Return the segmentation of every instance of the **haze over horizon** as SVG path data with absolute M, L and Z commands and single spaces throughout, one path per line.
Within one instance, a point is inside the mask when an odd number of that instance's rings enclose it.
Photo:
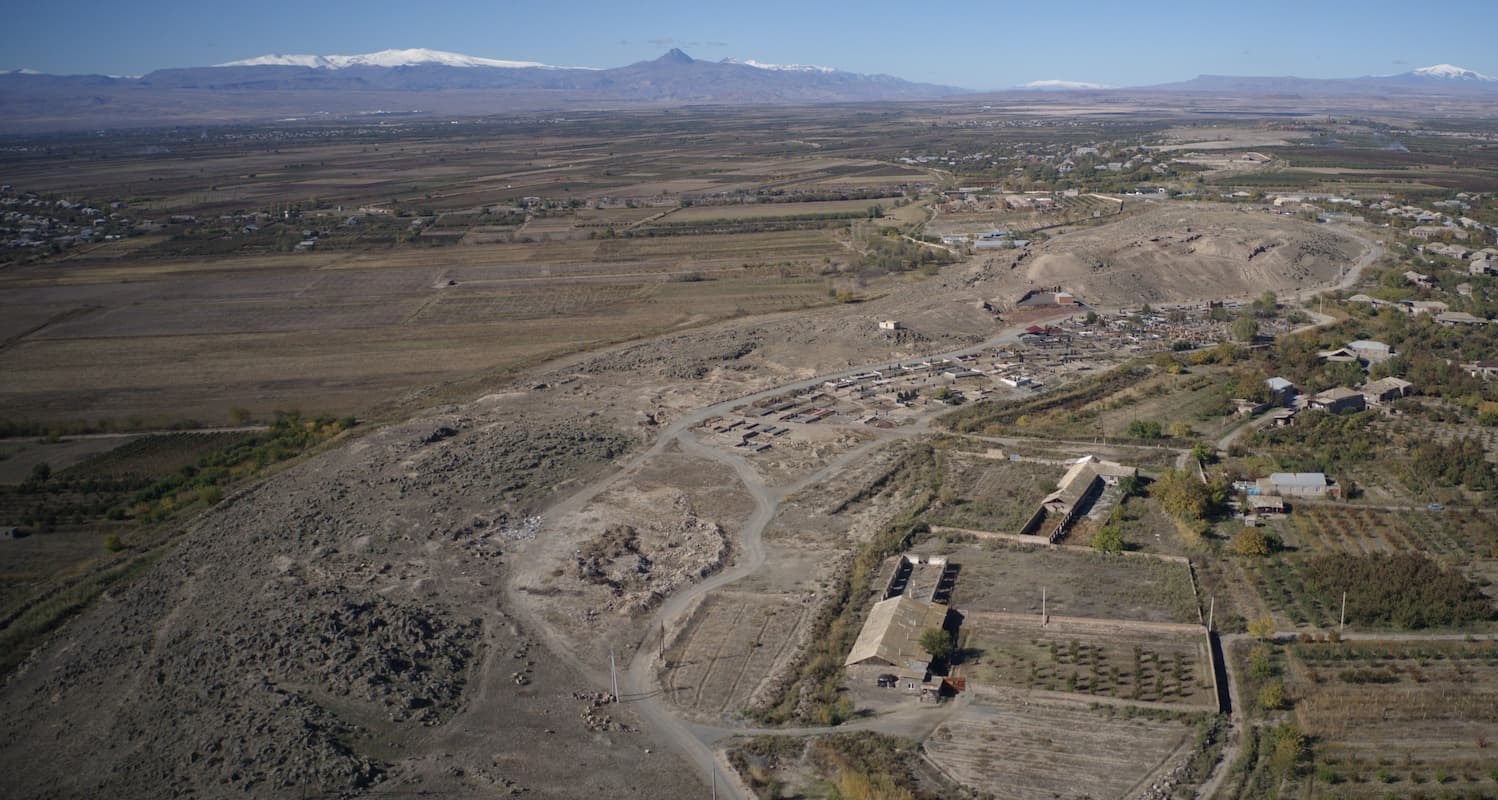
M 1487 39 L 1498 28 L 1498 4 L 1468 0 L 1442 5 L 1442 18 L 1454 21 L 1436 36 L 1414 36 L 1390 19 L 1410 12 L 1410 5 L 1383 0 L 1308 4 L 1271 0 L 1248 10 L 1180 2 L 1023 4 L 960 0 L 923 14 L 883 0 L 810 4 L 768 0 L 750 7 L 726 7 L 674 0 L 625 5 L 587 0 L 566 4 L 529 5 L 462 0 L 413 7 L 383 0 L 292 3 L 282 0 L 228 7 L 172 0 L 117 6 L 71 0 L 18 10 L 0 36 L 0 69 L 31 69 L 54 74 L 138 75 L 165 68 L 207 66 L 272 54 L 353 55 L 390 49 L 427 48 L 489 59 L 607 68 L 655 58 L 676 47 L 698 59 L 823 66 L 979 90 L 1010 88 L 1036 81 L 1065 81 L 1128 87 L 1178 81 L 1202 74 L 1336 78 L 1396 74 L 1435 64 L 1454 64 L 1489 75 L 1498 74 L 1498 55 Z

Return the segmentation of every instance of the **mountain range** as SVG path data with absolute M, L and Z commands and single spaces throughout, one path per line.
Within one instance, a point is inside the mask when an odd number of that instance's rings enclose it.
M 819 65 L 762 63 L 752 60 L 701 61 L 675 48 L 656 59 L 614 68 L 572 67 L 478 57 L 429 49 L 404 49 L 354 55 L 271 54 L 205 67 L 163 69 L 138 77 L 44 75 L 27 69 L 0 73 L 0 130 L 15 131 L 341 117 L 393 109 L 449 115 L 683 104 L 806 104 L 952 98 L 972 92 L 956 87 L 912 82 L 886 75 L 864 75 Z M 1040 80 L 1009 90 L 1017 93 L 1060 92 L 1331 97 L 1437 95 L 1498 98 L 1498 79 L 1443 63 L 1392 76 L 1332 79 L 1203 75 L 1178 83 L 1120 89 L 1083 81 Z

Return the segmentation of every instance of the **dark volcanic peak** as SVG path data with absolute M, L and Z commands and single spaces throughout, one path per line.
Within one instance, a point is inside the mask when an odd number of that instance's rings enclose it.
M 661 64 L 694 64 L 696 60 L 680 49 L 676 48 L 673 48 L 654 61 L 654 63 Z

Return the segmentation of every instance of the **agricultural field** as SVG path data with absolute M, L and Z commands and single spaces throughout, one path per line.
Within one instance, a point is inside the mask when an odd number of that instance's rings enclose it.
M 1464 425 L 1406 416 L 1398 416 L 1379 419 L 1375 424 L 1389 435 L 1407 439 L 1412 437 L 1432 439 L 1446 444 L 1456 440 L 1474 437 L 1480 441 L 1489 461 L 1498 462 L 1498 428 L 1487 426 Z
M 735 221 L 809 218 L 835 219 L 867 217 L 872 207 L 892 208 L 898 197 L 853 200 L 789 203 L 769 203 L 726 205 L 697 205 L 674 211 L 652 224 L 663 225 L 695 224 L 705 222 L 731 220 Z
M 786 152 L 787 131 L 837 133 L 845 124 L 818 111 L 778 118 L 768 129 L 703 134 L 702 121 L 725 116 L 713 110 L 690 122 L 585 114 L 564 124 L 512 121 L 456 130 L 425 123 L 287 137 L 275 152 L 246 151 L 231 139 L 183 143 L 170 158 L 138 158 L 128 146 L 106 162 L 76 158 L 65 171 L 20 157 L 7 162 L 7 181 L 22 191 L 120 199 L 123 214 L 160 225 L 147 236 L 78 248 L 6 271 L 0 307 L 7 340 L 0 367 L 11 378 L 0 393 L 0 419 L 47 423 L 139 418 L 154 426 L 187 420 L 220 423 L 237 406 L 266 418 L 277 408 L 320 413 L 384 413 L 381 404 L 420 387 L 497 375 L 558 355 L 735 317 L 805 308 L 826 302 L 831 292 L 819 272 L 835 273 L 853 258 L 826 224 L 917 194 L 936 183 L 930 173 L 857 157 Z M 810 230 L 695 230 L 724 214 L 764 218 L 814 216 Z M 693 236 L 644 235 L 678 215 Z M 311 235 L 314 249 L 293 249 Z
M 914 548 L 917 553 L 940 552 L 962 568 L 950 603 L 965 611 L 1041 615 L 1043 588 L 1048 612 L 1056 616 L 1198 624 L 1200 619 L 1187 565 L 1144 555 L 1108 554 L 1078 549 L 1054 549 L 995 541 L 978 544 L 949 544 L 936 539 Z
M 65 469 L 92 456 L 120 447 L 126 439 L 118 437 L 61 438 L 55 441 L 44 438 L 28 438 L 10 438 L 0 443 L 0 485 L 19 484 L 31 476 L 38 465 L 46 464 L 48 470 L 55 472 Z
M 892 800 L 964 800 L 984 795 L 970 795 L 950 782 L 922 753 L 921 744 L 910 739 L 870 732 L 857 732 L 808 737 L 763 735 L 732 740 L 726 751 L 727 760 L 756 800 L 789 800 L 793 798 L 888 798 Z
M 1084 702 L 1028 701 L 1024 697 L 986 696 L 938 727 L 924 743 L 929 758 L 958 783 L 979 790 L 1002 787 L 1001 796 L 1018 800 L 1051 800 L 1056 797 L 1132 797 L 1164 773 L 1188 760 L 1196 738 L 1196 726 L 1201 715 L 1144 715 Z
M 1175 422 L 1187 426 L 1183 437 L 1166 437 L 1162 442 L 1179 447 L 1189 447 L 1198 439 L 1214 439 L 1240 420 L 1231 413 L 1229 398 L 1231 383 L 1222 372 L 1208 367 L 1195 367 L 1188 373 L 1173 375 L 1159 370 L 1143 380 L 1116 389 L 1086 402 L 1066 404 L 1039 414 L 1028 415 L 1016 424 L 1014 430 L 1017 434 L 1065 439 L 1104 437 L 1115 439 L 1131 439 L 1130 426 L 1136 421 L 1157 422 L 1166 433 Z
M 928 513 L 930 524 L 977 530 L 1016 533 L 1030 517 L 1041 500 L 1053 489 L 1064 471 L 1060 466 L 970 455 L 957 450 L 946 450 L 943 462 L 942 493 L 939 504 Z
M 1295 722 L 1311 739 L 1309 763 L 1299 780 L 1301 791 L 1311 791 L 1315 782 L 1337 797 L 1492 796 L 1498 792 L 1498 755 L 1492 750 L 1498 726 L 1498 648 L 1491 642 L 1433 641 L 1413 642 L 1354 641 L 1287 645 L 1285 688 Z
M 961 663 L 956 672 L 972 685 L 1033 689 L 1216 711 L 1217 700 L 1204 629 L 1193 625 L 1181 627 L 1095 621 L 1053 620 L 1050 625 L 1040 626 L 1037 619 L 969 612 L 964 617 L 959 644 Z
M 0 529 L 14 529 L 16 537 L 0 539 L 0 614 L 16 613 L 55 579 L 94 574 L 124 561 L 130 549 L 148 549 L 169 532 L 147 523 L 169 519 L 179 510 L 194 511 L 217 503 L 236 482 L 272 463 L 287 459 L 343 430 L 342 424 L 330 421 L 302 424 L 301 420 L 265 431 L 213 432 L 182 432 L 115 438 L 84 438 L 77 442 L 110 444 L 110 448 L 83 456 L 70 465 L 61 463 L 43 479 L 30 478 L 15 485 L 0 485 Z M 37 445 L 37 453 L 68 445 L 66 441 L 56 445 Z
M 1271 521 L 1269 531 L 1282 538 L 1286 551 L 1263 559 L 1247 559 L 1240 562 L 1251 583 L 1280 619 L 1293 626 L 1331 627 L 1337 624 L 1340 613 L 1339 597 L 1312 591 L 1302 573 L 1309 558 L 1328 554 L 1364 556 L 1417 553 L 1425 554 L 1476 582 L 1490 598 L 1496 593 L 1493 585 L 1498 579 L 1498 538 L 1491 515 L 1482 512 L 1455 510 L 1434 511 L 1409 509 L 1393 510 L 1344 505 L 1301 502 L 1289 516 Z
M 665 665 L 660 672 L 660 681 L 667 699 L 683 709 L 712 716 L 737 713 L 747 706 L 750 697 L 778 662 L 793 655 L 792 645 L 805 615 L 805 605 L 790 597 L 738 592 L 718 592 L 708 596 L 683 625 L 684 633 L 672 639 L 665 650 Z

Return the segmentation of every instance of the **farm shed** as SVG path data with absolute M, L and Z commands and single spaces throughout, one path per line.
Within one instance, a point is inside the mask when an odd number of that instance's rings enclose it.
M 925 630 L 945 628 L 948 606 L 918 600 L 904 595 L 883 600 L 874 604 L 854 645 L 845 662 L 846 667 L 868 666 L 891 670 L 902 677 L 924 680 L 929 668 L 929 654 L 920 646 L 920 636 Z
M 1263 514 L 1285 514 L 1286 508 L 1284 500 L 1280 496 L 1259 494 L 1248 496 L 1246 500 L 1247 507 L 1254 513 Z
M 1317 497 L 1340 497 L 1340 488 L 1327 479 L 1323 473 L 1274 473 L 1257 481 L 1258 494 L 1262 496 Z

